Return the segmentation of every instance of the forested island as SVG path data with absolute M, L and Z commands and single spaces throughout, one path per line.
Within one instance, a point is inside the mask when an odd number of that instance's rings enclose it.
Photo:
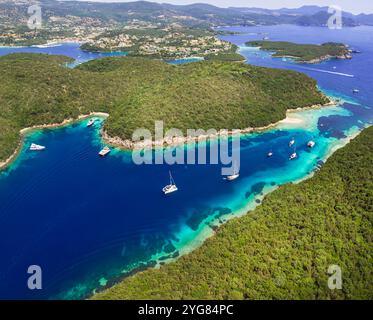
M 324 104 L 330 100 L 317 89 L 316 81 L 303 74 L 292 71 L 272 69 L 231 62 L 207 61 L 179 66 L 170 65 L 161 61 L 139 58 L 117 57 L 91 61 L 73 69 L 64 66 L 72 59 L 62 56 L 54 56 L 39 54 L 11 54 L 0 58 L 0 68 L 2 72 L 2 80 L 0 86 L 0 121 L 2 130 L 0 132 L 0 160 L 4 161 L 13 153 L 20 140 L 20 129 L 36 125 L 60 123 L 68 119 L 92 112 L 105 112 L 111 114 L 104 125 L 104 131 L 111 137 L 130 140 L 135 129 L 144 127 L 154 132 L 154 120 L 164 120 L 165 129 L 178 128 L 184 132 L 188 129 L 241 129 L 265 126 L 285 118 L 287 109 Z
M 299 184 L 288 184 L 267 195 L 261 205 L 247 215 L 232 220 L 219 228 L 214 236 L 206 241 L 200 248 L 172 263 L 163 266 L 159 269 L 150 269 L 127 278 L 113 287 L 94 296 L 94 299 L 345 299 L 372 299 L 373 285 L 371 279 L 372 253 L 372 212 L 373 168 L 371 164 L 372 155 L 373 126 L 364 131 L 344 148 L 337 151 L 314 177 Z M 343 271 L 343 284 L 341 290 L 329 290 L 328 285 L 328 269 L 330 265 L 338 265 Z
M 330 42 L 319 45 L 309 44 L 298 44 L 289 42 L 279 41 L 252 41 L 246 42 L 247 46 L 259 47 L 263 50 L 275 52 L 271 56 L 278 57 L 289 57 L 295 59 L 296 62 L 303 63 L 319 63 L 322 61 L 330 59 L 352 59 L 351 52 L 345 44 L 339 43 Z

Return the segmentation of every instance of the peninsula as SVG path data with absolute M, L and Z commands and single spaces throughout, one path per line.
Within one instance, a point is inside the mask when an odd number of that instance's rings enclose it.
M 80 49 L 91 52 L 125 52 L 130 56 L 143 57 L 157 59 L 169 60 L 198 57 L 209 60 L 242 61 L 246 59 L 237 53 L 237 46 L 228 42 L 218 39 L 216 32 L 211 30 L 186 28 L 179 26 L 168 26 L 163 28 L 153 28 L 121 29 L 106 32 L 87 41 L 81 47 Z
M 205 61 L 179 66 L 170 65 L 161 61 L 139 58 L 117 57 L 91 61 L 73 69 L 64 66 L 72 60 L 63 56 L 52 56 L 40 54 L 11 54 L 0 58 L 0 67 L 2 71 L 2 80 L 0 86 L 1 125 L 0 140 L 0 161 L 7 159 L 14 151 L 19 143 L 21 129 L 38 125 L 61 123 L 65 120 L 96 112 L 104 112 L 110 114 L 103 129 L 109 137 L 116 137 L 122 140 L 130 140 L 135 129 L 144 127 L 154 132 L 154 120 L 164 120 L 164 129 L 177 128 L 185 133 L 187 129 L 242 129 L 267 126 L 285 118 L 287 110 L 325 104 L 330 100 L 317 89 L 316 81 L 305 75 L 298 72 L 265 68 L 231 62 L 213 61 Z
M 263 50 L 269 51 L 273 51 L 272 57 L 287 57 L 292 58 L 299 63 L 307 63 L 312 64 L 319 63 L 322 61 L 332 59 L 351 59 L 352 57 L 351 52 L 345 44 L 330 42 L 319 45 L 309 44 L 298 44 L 290 42 L 276 41 L 248 41 L 245 45 L 255 47 L 259 47 Z

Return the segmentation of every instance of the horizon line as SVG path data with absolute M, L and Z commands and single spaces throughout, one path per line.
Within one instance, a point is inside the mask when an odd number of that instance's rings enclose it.
M 128 0 L 130 1 L 124 0 L 54 0 L 61 3 L 66 1 L 71 2 L 83 2 L 100 3 L 104 3 L 108 4 L 113 3 L 133 3 L 137 2 L 156 3 L 161 5 L 165 4 L 177 6 L 186 6 L 191 5 L 202 4 L 212 6 L 217 8 L 226 9 L 232 8 L 235 9 L 239 8 L 250 9 L 260 9 L 272 11 L 290 9 L 288 10 L 297 9 L 309 6 L 322 8 L 329 7 L 327 4 L 323 6 L 315 4 L 305 4 L 300 6 L 288 7 L 280 7 L 276 9 L 272 9 L 267 7 L 255 6 L 250 7 L 248 6 L 221 6 L 214 4 L 208 3 L 201 1 L 197 1 L 192 3 L 186 4 L 174 4 L 166 1 L 146 0 Z M 354 15 L 364 14 L 368 15 L 373 14 L 373 7 L 371 12 L 363 11 L 358 12 L 360 13 L 354 13 L 351 11 L 343 10 L 343 12 L 350 13 Z

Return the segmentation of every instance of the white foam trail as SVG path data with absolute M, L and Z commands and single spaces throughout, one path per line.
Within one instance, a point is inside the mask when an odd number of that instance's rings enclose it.
M 311 68 L 303 67 L 299 67 L 299 68 L 307 70 L 320 72 L 332 74 L 342 76 L 348 77 L 352 77 L 353 79 L 354 75 L 343 73 L 330 71 L 322 69 Z

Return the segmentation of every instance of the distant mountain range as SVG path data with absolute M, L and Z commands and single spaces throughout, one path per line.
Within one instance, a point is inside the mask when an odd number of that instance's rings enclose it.
M 118 23 L 124 23 L 137 19 L 142 21 L 159 22 L 175 22 L 189 26 L 209 26 L 232 25 L 263 25 L 286 24 L 294 24 L 304 26 L 325 26 L 330 16 L 328 12 L 328 7 L 310 6 L 304 6 L 294 9 L 282 9 L 274 10 L 259 8 L 221 8 L 211 5 L 200 3 L 188 5 L 179 5 L 165 4 L 143 1 L 139 1 L 123 3 L 110 3 L 67 1 L 43 0 L 39 1 L 43 9 L 43 13 L 48 17 L 53 16 L 61 17 L 72 16 L 97 19 L 104 21 L 112 21 Z M 347 12 L 343 12 L 343 22 L 345 26 L 373 25 L 373 14 L 362 14 L 356 15 Z M 26 0 L 0 0 L 0 15 L 12 14 L 14 12 L 13 8 L 19 6 L 26 6 L 30 5 L 30 1 Z

